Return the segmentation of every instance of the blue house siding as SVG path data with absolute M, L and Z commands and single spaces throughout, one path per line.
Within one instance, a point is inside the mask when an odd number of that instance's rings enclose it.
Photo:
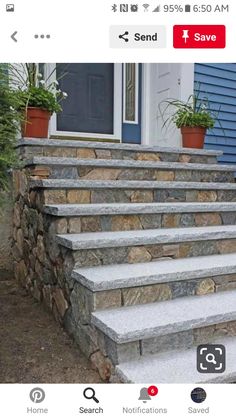
M 211 109 L 219 113 L 218 118 L 220 122 L 216 123 L 215 127 L 212 131 L 208 131 L 205 143 L 205 148 L 222 150 L 225 154 L 218 160 L 224 163 L 236 163 L 236 64 L 231 63 L 227 64 L 195 64 L 195 91 L 200 89 L 200 97 L 202 98 L 207 96 L 209 100 Z

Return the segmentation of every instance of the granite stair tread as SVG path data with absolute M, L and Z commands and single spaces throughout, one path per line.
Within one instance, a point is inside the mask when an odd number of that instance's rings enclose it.
M 103 189 L 128 189 L 132 190 L 137 189 L 143 190 L 154 189 L 172 189 L 205 190 L 227 190 L 236 191 L 236 183 L 208 182 L 193 182 L 157 181 L 143 181 L 145 180 L 137 181 L 133 180 L 129 181 L 123 180 L 110 180 L 106 181 L 94 180 L 85 180 L 63 179 L 38 179 L 36 180 L 31 180 L 29 184 L 31 189 Z
M 196 297 L 196 296 L 185 297 L 161 302 L 109 309 L 93 312 L 91 320 L 94 325 L 112 340 L 119 344 L 127 342 L 131 342 L 170 334 L 193 329 L 236 320 L 236 290 L 232 291 L 227 291 L 220 293 L 214 293 Z
M 171 147 L 136 145 L 138 144 L 127 144 L 106 142 L 86 141 L 82 141 L 67 139 L 60 140 L 54 139 L 41 139 L 29 138 L 27 139 L 23 139 L 18 142 L 18 146 L 43 146 L 54 147 L 85 148 L 108 149 L 117 150 L 121 150 L 147 152 L 165 152 L 185 154 L 191 155 L 192 154 L 196 155 L 211 156 L 220 156 L 224 153 L 219 150 L 196 149 L 184 148 L 181 147 L 177 148 Z
M 57 242 L 62 245 L 73 250 L 86 249 L 129 246 L 137 246 L 167 243 L 177 243 L 193 241 L 236 239 L 236 225 L 219 225 L 221 226 L 199 227 L 175 228 L 167 228 L 148 230 L 143 230 L 100 232 L 73 234 L 65 234 L 57 235 L 56 238 Z
M 26 166 L 35 165 L 60 166 L 84 166 L 94 168 L 108 168 L 117 169 L 121 168 L 134 169 L 145 169 L 168 170 L 183 170 L 206 171 L 218 171 L 222 172 L 229 171 L 236 172 L 236 165 L 230 165 L 210 164 L 171 162 L 167 162 L 159 161 L 161 162 L 149 161 L 122 160 L 96 159 L 84 159 L 64 157 L 33 157 L 26 161 Z
M 75 269 L 72 273 L 72 277 L 77 281 L 94 292 L 124 288 L 161 284 L 170 282 L 183 281 L 201 278 L 213 277 L 221 275 L 236 274 L 236 253 L 232 254 L 215 255 L 169 260 L 163 260 L 145 263 L 127 264 L 111 265 L 95 267 Z
M 137 359 L 122 363 L 116 367 L 116 374 L 122 382 L 129 383 L 141 383 L 143 384 L 152 382 L 172 384 L 189 383 L 222 383 L 226 382 L 231 383 L 236 381 L 236 337 L 232 338 L 223 338 L 214 342 L 225 346 L 227 355 L 226 370 L 224 373 L 202 374 L 197 371 L 196 364 L 196 348 L 194 347 L 190 349 L 167 352 L 156 355 L 144 356 Z
M 127 203 L 115 203 L 93 204 L 53 204 L 44 206 L 44 212 L 51 215 L 64 217 L 71 216 L 83 216 L 89 215 L 93 216 L 98 215 L 109 215 L 132 214 L 146 214 L 169 213 L 180 213 L 203 212 L 227 212 L 236 211 L 236 202 L 194 202 L 196 203 L 182 202 L 180 203 Z

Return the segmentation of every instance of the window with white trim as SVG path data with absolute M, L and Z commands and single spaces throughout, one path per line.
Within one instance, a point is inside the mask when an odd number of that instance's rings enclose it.
M 125 123 L 138 124 L 138 109 L 139 103 L 138 99 L 139 89 L 139 65 L 134 63 L 127 63 L 123 65 L 123 122 Z

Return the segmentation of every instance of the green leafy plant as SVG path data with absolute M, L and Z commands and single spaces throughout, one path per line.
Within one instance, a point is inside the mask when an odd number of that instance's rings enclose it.
M 9 75 L 11 79 L 12 85 L 14 85 L 18 96 L 19 107 L 21 110 L 30 107 L 34 107 L 49 111 L 52 115 L 53 112 L 59 113 L 62 109 L 61 104 L 62 100 L 67 97 L 67 93 L 60 90 L 58 80 L 51 82 L 50 81 L 55 71 L 55 68 L 48 77 L 44 80 L 42 75 L 39 71 L 39 65 L 35 63 L 23 63 L 25 64 L 9 65 Z M 64 77 L 64 73 L 61 77 Z
M 61 92 L 55 92 L 54 94 L 50 91 L 42 87 L 32 87 L 25 91 L 19 91 L 18 93 L 19 103 L 21 108 L 25 108 L 32 107 L 38 108 L 49 111 L 52 115 L 53 112 L 59 113 L 62 109 L 59 101 L 61 97 Z
M 10 169 L 16 166 L 17 162 L 17 156 L 15 150 L 16 140 L 19 129 L 20 121 L 20 116 L 17 110 L 19 103 L 18 98 L 14 89 L 10 87 L 8 78 L 7 69 L 3 64 L 0 68 L 0 192 L 4 191 L 8 189 L 9 173 Z
M 160 106 L 160 111 L 164 122 L 163 127 L 167 126 L 169 124 L 174 123 L 178 128 L 185 127 L 202 127 L 207 129 L 211 129 L 213 128 L 218 117 L 219 112 L 211 111 L 208 98 L 200 99 L 198 94 L 190 96 L 187 102 L 179 101 L 181 100 L 170 99 L 163 101 Z M 171 114 L 165 119 L 166 113 Z

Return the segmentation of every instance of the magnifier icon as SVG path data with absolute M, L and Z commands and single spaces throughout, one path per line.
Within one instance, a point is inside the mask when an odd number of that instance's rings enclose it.
M 92 399 L 97 403 L 99 403 L 99 401 L 95 396 L 95 390 L 93 388 L 89 387 L 85 389 L 83 393 L 83 395 L 86 399 L 90 400 Z
M 209 353 L 208 355 L 207 353 L 206 360 L 208 363 L 213 363 L 215 365 L 217 364 L 216 359 L 214 354 Z

